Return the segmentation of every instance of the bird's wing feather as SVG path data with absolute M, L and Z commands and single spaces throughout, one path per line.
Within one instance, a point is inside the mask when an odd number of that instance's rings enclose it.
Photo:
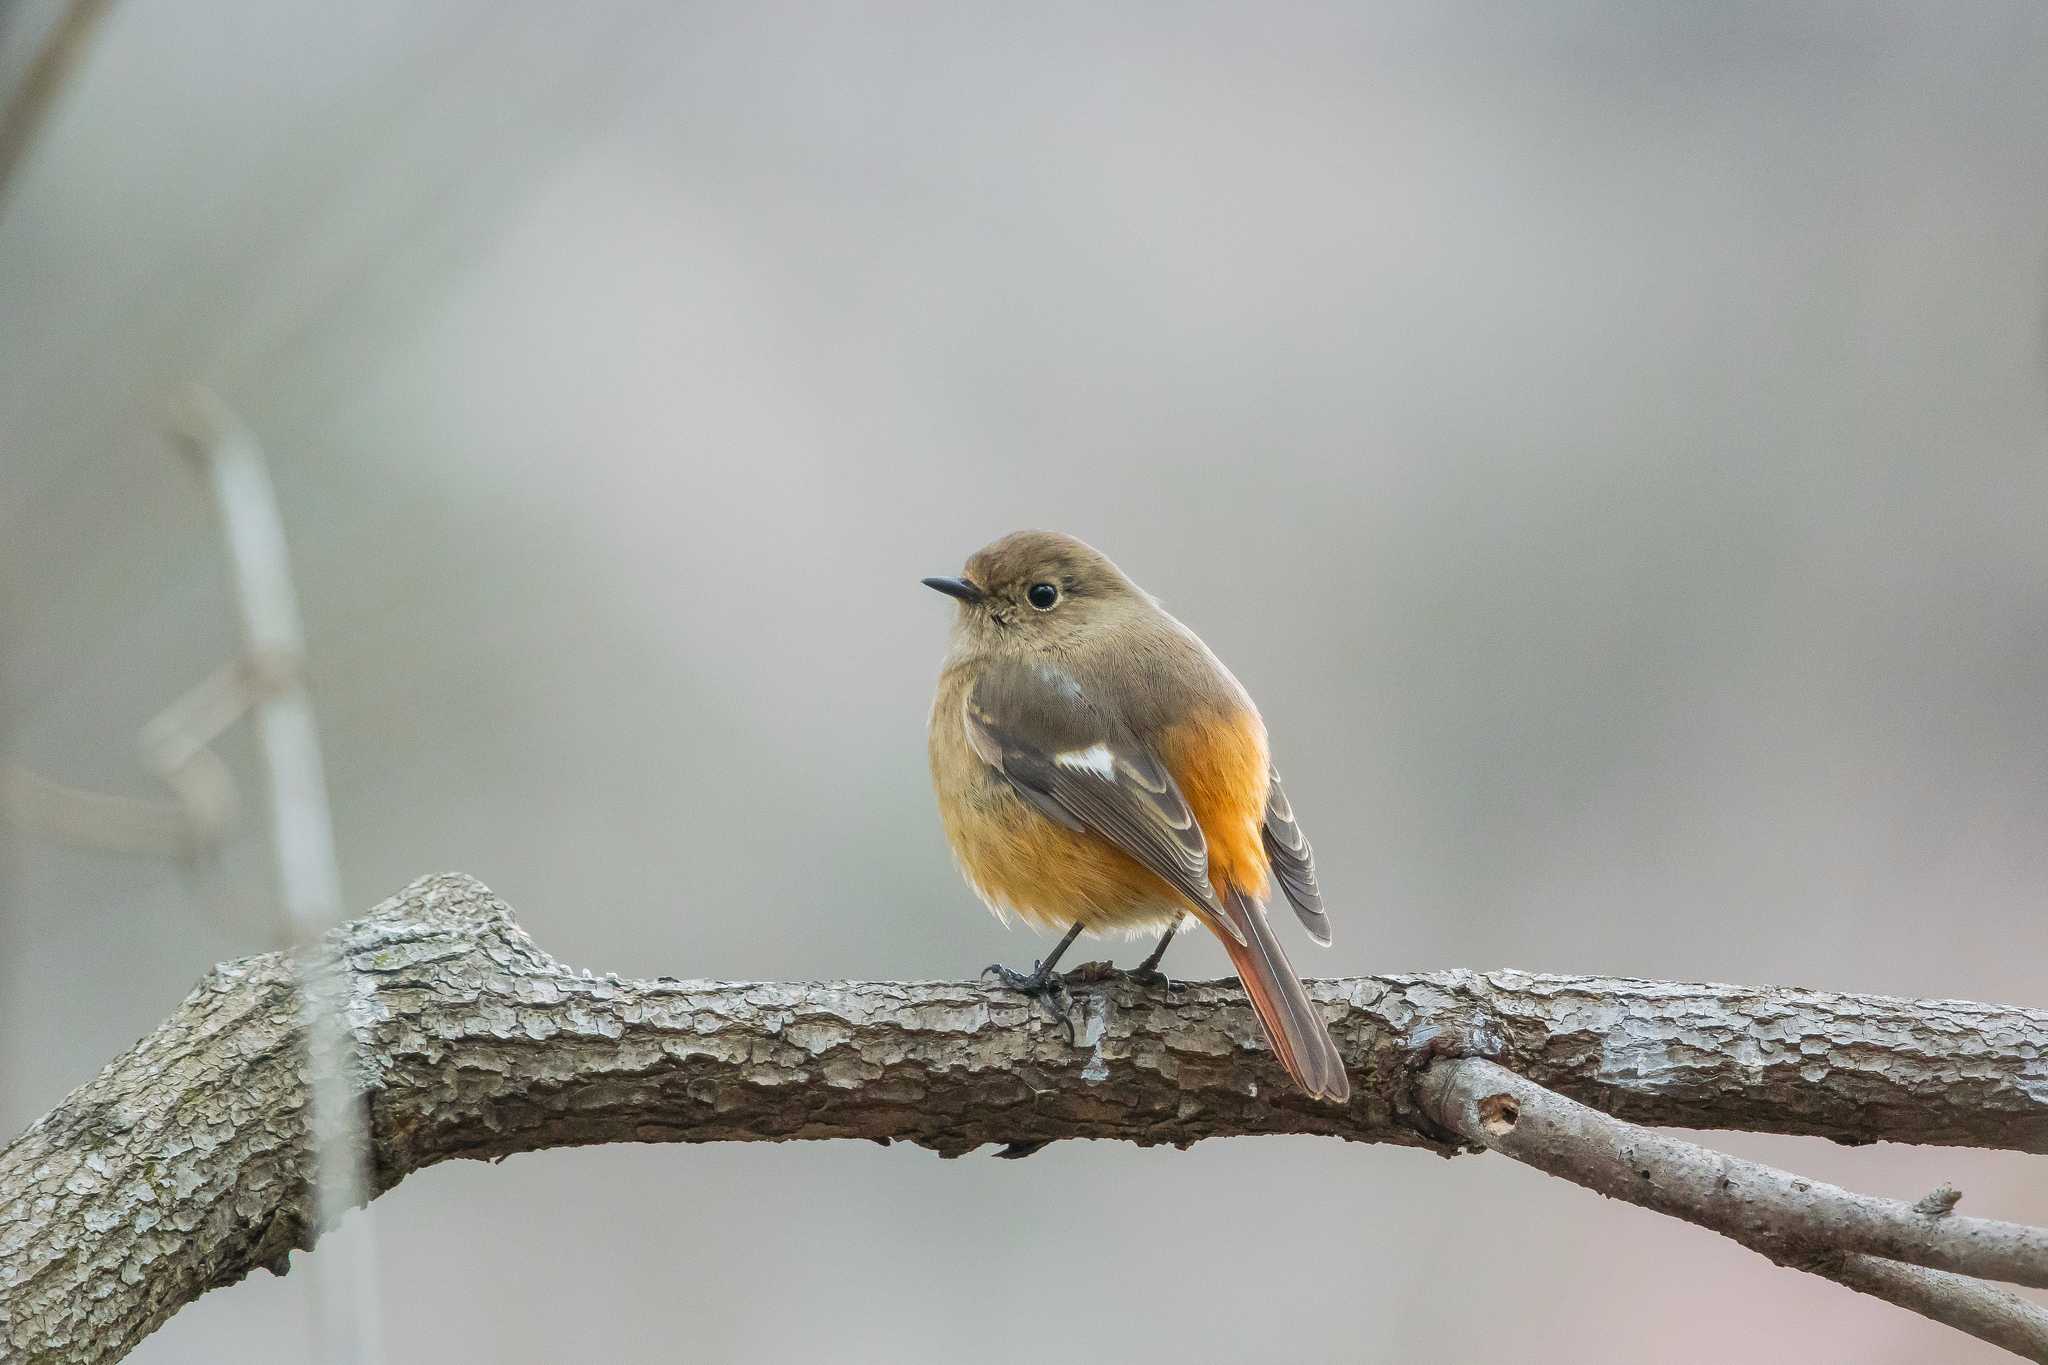
M 1324 947 L 1332 942 L 1331 928 L 1316 875 L 1313 850 L 1299 826 L 1284 792 L 1277 769 L 1270 774 L 1269 796 L 1261 837 L 1270 865 L 1286 896 L 1311 938 Z
M 971 747 L 1038 811 L 1067 828 L 1095 833 L 1162 878 L 1221 932 L 1242 944 L 1246 934 L 1225 916 L 1208 877 L 1207 839 L 1166 765 L 1120 721 L 1088 697 L 1071 675 L 1051 665 L 1017 663 L 987 669 L 965 700 L 962 718 Z

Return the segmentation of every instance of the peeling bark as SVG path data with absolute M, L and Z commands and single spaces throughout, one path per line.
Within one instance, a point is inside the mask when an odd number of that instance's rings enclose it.
M 351 1038 L 350 1081 L 370 1108 L 372 1191 L 441 1160 L 601 1142 L 861 1138 L 910 1141 L 950 1156 L 988 1144 L 1086 1137 L 1184 1145 L 1209 1136 L 1305 1132 L 1446 1149 L 1414 1104 L 1413 1079 L 1433 1057 L 1482 1055 L 1567 1096 L 1639 1123 L 2048 1151 L 2048 1010 L 1788 990 L 1462 971 L 1311 983 L 1357 1084 L 1342 1110 L 1301 1098 L 1273 1062 L 1235 983 L 1141 989 L 1123 980 L 1073 985 L 1077 1047 L 1028 1000 L 974 983 L 739 983 L 603 978 L 563 966 L 537 948 L 488 889 L 464 876 L 426 878 L 328 937 L 320 952 L 338 956 Z M 186 1301 L 312 1244 L 295 962 L 275 953 L 217 967 L 162 1026 L 0 1152 L 0 1346 L 9 1360 L 74 1363 L 114 1361 Z

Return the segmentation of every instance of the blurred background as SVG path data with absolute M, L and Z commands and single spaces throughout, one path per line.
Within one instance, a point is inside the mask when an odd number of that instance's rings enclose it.
M 2048 724 L 2047 14 L 2037 5 L 859 5 L 119 0 L 0 201 L 0 756 L 82 789 L 159 797 L 134 756 L 137 728 L 235 649 L 233 604 L 210 500 L 164 436 L 169 398 L 197 379 L 238 409 L 270 453 L 303 601 L 349 906 L 364 909 L 421 873 L 460 868 L 491 883 L 545 949 L 599 971 L 731 978 L 958 977 L 1046 946 L 993 922 L 957 880 L 931 807 L 922 732 L 951 606 L 916 585 L 1011 528 L 1055 526 L 1097 543 L 1206 637 L 1259 698 L 1337 915 L 1337 946 L 1296 957 L 1313 974 L 1506 966 L 2048 1003 Z M 1513 1350 L 1522 1361 L 2000 1360 L 1978 1344 L 1695 1231 L 1497 1161 L 1281 1138 L 1162 1150 L 1065 1143 L 1022 1163 L 857 1145 L 610 1147 L 435 1168 L 374 1205 L 389 1359 L 1400 1360 Z M 0 892 L 0 1127 L 13 1134 L 158 1022 L 212 963 L 266 947 L 273 893 L 253 752 L 242 730 L 221 747 L 252 804 L 226 850 L 200 867 L 12 837 Z M 2040 1159 L 1732 1136 L 1724 1146 L 1864 1189 L 1910 1197 L 1952 1180 L 1974 1213 L 2048 1222 Z M 145 1365 L 302 1359 L 304 1276 L 260 1276 L 184 1310 L 132 1357 Z M 15 3 L 5 31 L 11 73 L 59 6 Z M 1188 1291 L 1191 1255 L 1231 1264 L 1232 1296 Z M 1188 941 L 1168 961 L 1177 976 L 1223 975 L 1220 951 Z

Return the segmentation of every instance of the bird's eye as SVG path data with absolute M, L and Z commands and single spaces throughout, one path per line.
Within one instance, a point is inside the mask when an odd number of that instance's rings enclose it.
M 1054 606 L 1059 596 L 1058 588 L 1050 583 L 1041 582 L 1032 585 L 1028 590 L 1027 599 L 1033 607 L 1039 610 L 1047 610 Z

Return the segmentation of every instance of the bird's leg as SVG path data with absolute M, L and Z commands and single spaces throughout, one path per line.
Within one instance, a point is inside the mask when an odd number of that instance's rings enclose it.
M 1183 921 L 1177 918 L 1163 933 L 1152 952 L 1127 974 L 1132 981 L 1143 986 L 1170 985 L 1168 978 L 1158 970 L 1159 964 Z
M 1074 1029 L 1068 1010 L 1069 1000 L 1064 981 L 1055 972 L 1056 963 L 1082 931 L 1083 925 L 1077 921 L 1044 959 L 1035 963 L 1031 973 L 1019 972 L 996 963 L 985 969 L 982 976 L 994 976 L 1002 985 L 1037 1000 L 1052 1018 L 1066 1029 L 1072 1042 Z

